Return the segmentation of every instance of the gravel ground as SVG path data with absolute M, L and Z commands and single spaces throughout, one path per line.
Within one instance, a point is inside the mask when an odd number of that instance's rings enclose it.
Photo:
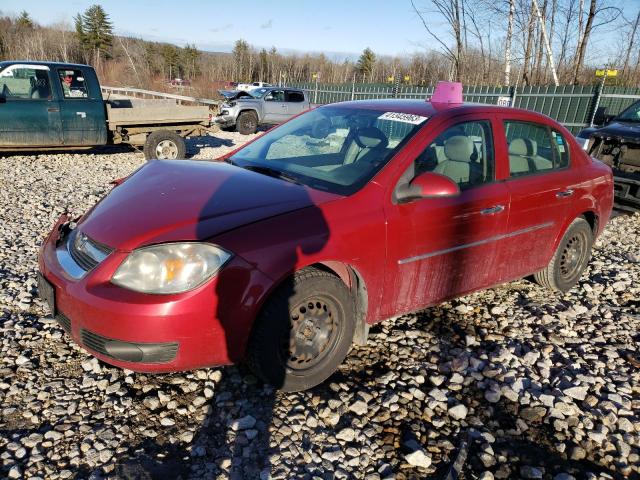
M 566 295 L 554 295 L 524 280 L 448 302 L 415 315 L 404 316 L 373 327 L 368 345 L 354 349 L 338 372 L 324 384 L 308 392 L 282 395 L 263 385 L 241 368 L 206 369 L 182 374 L 145 375 L 108 367 L 72 344 L 36 297 L 37 250 L 41 240 L 64 209 L 82 213 L 110 189 L 108 182 L 126 175 L 145 161 L 138 152 L 104 150 L 88 153 L 0 157 L 0 478 L 250 478 L 367 479 L 443 478 L 452 468 L 460 471 L 462 478 L 640 478 L 640 359 L 637 355 L 640 295 L 640 215 L 615 217 L 595 246 L 593 261 L 579 286 Z M 215 158 L 248 138 L 223 132 L 200 142 L 190 141 L 189 152 L 197 158 Z

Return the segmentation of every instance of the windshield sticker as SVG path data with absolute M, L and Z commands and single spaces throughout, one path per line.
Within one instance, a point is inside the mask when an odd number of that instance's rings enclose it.
M 394 112 L 386 112 L 378 117 L 378 120 L 384 120 L 393 121 L 418 125 L 424 122 L 428 117 L 413 114 Z

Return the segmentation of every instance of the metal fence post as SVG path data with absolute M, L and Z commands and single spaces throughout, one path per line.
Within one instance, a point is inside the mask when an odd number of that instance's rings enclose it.
M 351 100 L 353 101 L 355 98 L 355 75 L 354 73 L 353 77 L 351 93 Z
M 517 86 L 514 85 L 511 90 L 511 94 L 510 105 L 512 108 L 515 108 L 515 102 L 517 94 Z
M 316 76 L 315 86 L 314 95 L 314 101 L 313 103 L 317 104 L 318 88 L 318 77 Z
M 593 110 L 591 114 L 589 123 L 589 127 L 593 127 L 596 113 L 599 106 L 600 101 L 607 75 L 608 71 L 605 67 L 605 71 L 601 81 L 596 91 Z

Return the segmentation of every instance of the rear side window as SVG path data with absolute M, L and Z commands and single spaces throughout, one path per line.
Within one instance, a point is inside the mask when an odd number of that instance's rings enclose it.
M 75 69 L 59 69 L 58 74 L 64 98 L 88 98 L 88 90 L 86 81 L 81 70 Z
M 304 100 L 304 95 L 302 92 L 294 91 L 287 91 L 287 101 L 290 102 L 303 102 Z
M 50 99 L 51 93 L 48 72 L 48 68 L 39 66 L 10 66 L 0 72 L 0 95 L 7 99 L 20 99 L 24 100 L 41 99 Z
M 564 168 L 569 165 L 569 156 L 568 145 L 564 137 L 559 133 L 544 125 L 534 123 L 514 121 L 504 121 L 509 156 L 510 176 L 515 177 L 529 175 Z

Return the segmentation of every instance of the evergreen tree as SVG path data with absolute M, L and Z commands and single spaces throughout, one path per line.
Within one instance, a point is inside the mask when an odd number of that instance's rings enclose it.
M 180 55 L 178 48 L 173 45 L 168 44 L 164 44 L 162 47 L 161 54 L 167 74 L 169 79 L 173 79 L 179 77 L 181 72 Z
M 23 10 L 20 14 L 18 18 L 16 20 L 16 24 L 19 29 L 31 29 L 35 26 L 30 16 L 27 12 Z
M 99 66 L 101 56 L 109 57 L 109 50 L 112 45 L 113 37 L 113 26 L 103 8 L 99 5 L 92 5 L 82 14 L 78 14 L 74 19 L 76 35 L 81 45 L 86 51 L 90 52 L 95 61 L 95 65 Z
M 236 75 L 236 79 L 239 81 L 251 81 L 250 77 L 249 58 L 250 52 L 249 45 L 244 39 L 240 39 L 235 42 L 233 52 L 232 52 L 234 59 Z
M 374 65 L 376 61 L 376 56 L 372 50 L 368 47 L 364 49 L 357 63 L 357 69 L 360 74 L 367 77 L 371 78 L 371 73 L 372 75 Z
M 198 60 L 200 56 L 200 52 L 198 50 L 195 45 L 191 45 L 187 44 L 182 51 L 182 56 L 183 62 L 185 69 L 185 73 L 186 77 L 191 79 L 199 75 L 200 71 L 198 65 Z

